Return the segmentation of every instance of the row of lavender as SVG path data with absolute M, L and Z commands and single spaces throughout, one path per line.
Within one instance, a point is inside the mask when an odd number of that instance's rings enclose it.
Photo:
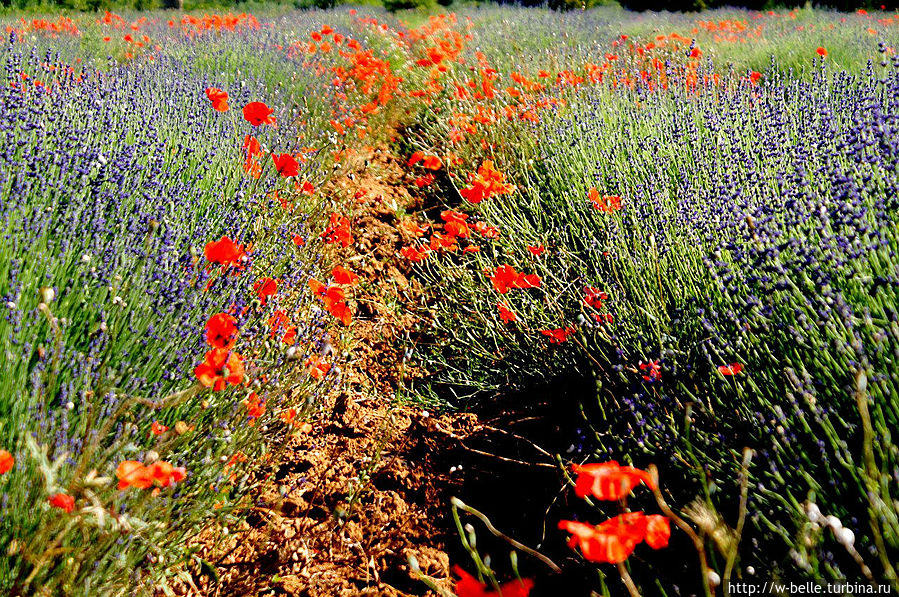
M 217 32 L 211 39 L 135 20 L 157 43 L 123 63 L 82 55 L 87 42 L 81 34 L 35 42 L 45 49 L 35 50 L 12 32 L 0 51 L 0 231 L 0 292 L 3 316 L 0 320 L 0 549 L 0 590 L 5 594 L 57 593 L 94 595 L 115 594 L 129 586 L 148 590 L 194 564 L 189 540 L 211 526 L 235 520 L 252 477 L 249 473 L 327 386 L 288 365 L 324 341 L 324 316 L 303 293 L 291 293 L 292 349 L 271 340 L 265 294 L 253 290 L 261 276 L 277 280 L 284 298 L 291 287 L 301 288 L 319 266 L 314 251 L 299 248 L 310 233 L 305 208 L 286 215 L 270 192 L 292 193 L 285 179 L 245 173 L 245 135 L 256 135 L 263 144 L 286 152 L 322 142 L 315 132 L 321 105 L 300 104 L 300 91 L 325 101 L 328 90 L 311 91 L 319 80 L 305 75 L 278 45 L 301 29 L 317 26 L 300 18 L 283 24 L 280 31 Z M 238 109 L 252 100 L 274 105 L 279 128 L 252 126 Z M 215 255 L 208 244 L 226 237 L 243 245 L 240 257 Z M 203 90 L 225 88 L 236 111 L 217 111 Z M 315 182 L 321 175 L 315 162 L 302 171 Z M 193 373 L 206 354 L 207 371 Z M 253 425 L 268 410 L 266 425 Z M 220 364 L 216 346 L 229 356 Z M 291 413 L 281 421 L 274 413 Z
M 429 259 L 424 270 L 452 306 L 434 324 L 447 338 L 423 356 L 436 372 L 433 387 L 470 393 L 474 382 L 490 392 L 509 383 L 523 386 L 556 376 L 585 375 L 596 379 L 599 393 L 585 401 L 587 439 L 574 446 L 583 459 L 658 465 L 666 487 L 709 543 L 711 578 L 788 578 L 896 580 L 894 563 L 899 557 L 899 448 L 893 435 L 899 426 L 899 383 L 894 369 L 899 343 L 896 199 L 899 194 L 899 62 L 887 41 L 872 42 L 874 60 L 856 76 L 828 66 L 826 48 L 808 49 L 806 72 L 789 74 L 775 62 L 764 73 L 716 72 L 710 60 L 684 73 L 672 58 L 664 90 L 635 71 L 626 86 L 622 77 L 580 89 L 538 123 L 522 121 L 493 127 L 482 146 L 491 148 L 496 166 L 519 185 L 516 192 L 478 204 L 479 215 L 502 234 L 465 259 Z M 638 577 L 668 588 L 706 585 L 699 576 L 683 576 L 695 562 L 632 559 Z M 498 287 L 498 262 L 539 279 L 539 285 Z M 746 503 L 739 502 L 745 448 L 750 448 Z M 486 41 L 479 49 L 501 61 L 506 54 Z M 484 290 L 484 272 L 493 277 L 494 291 Z M 427 132 L 435 140 L 445 133 L 437 127 Z M 734 565 L 735 541 L 739 541 L 739 566 Z

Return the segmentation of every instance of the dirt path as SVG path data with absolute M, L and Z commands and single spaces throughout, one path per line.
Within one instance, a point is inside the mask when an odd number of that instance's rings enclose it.
M 330 183 L 323 193 L 352 204 L 354 244 L 327 257 L 359 274 L 362 280 L 355 290 L 356 311 L 340 389 L 330 396 L 312 430 L 291 439 L 280 460 L 260 472 L 266 481 L 252 498 L 253 510 L 241 527 L 205 541 L 201 555 L 216 571 L 192 569 L 192 585 L 182 585 L 183 594 L 208 596 L 255 595 L 293 595 L 309 597 L 365 595 L 401 596 L 433 594 L 409 569 L 412 555 L 423 573 L 452 589 L 451 564 L 466 561 L 451 513 L 450 497 L 469 499 L 498 525 L 526 543 L 542 547 L 545 541 L 557 558 L 571 555 L 562 538 L 547 533 L 544 523 L 550 508 L 567 508 L 561 475 L 552 454 L 564 452 L 572 435 L 571 422 L 579 417 L 574 401 L 567 407 L 558 400 L 563 389 L 554 380 L 552 393 L 538 387 L 534 396 L 508 396 L 472 413 L 433 414 L 402 400 L 403 384 L 426 373 L 408 364 L 403 354 L 422 326 L 415 317 L 427 299 L 407 260 L 397 256 L 400 249 L 414 242 L 414 235 L 399 220 L 424 208 L 401 161 L 384 146 L 362 154 L 355 167 Z M 536 594 L 556 595 L 580 585 L 584 579 L 550 573 L 543 564 L 523 560 L 521 573 L 539 578 Z M 486 534 L 478 544 L 507 558 L 510 546 Z
M 256 506 L 245 524 L 203 549 L 203 558 L 215 564 L 219 575 L 194 574 L 195 589 L 184 588 L 188 593 L 208 595 L 301 595 L 309 597 L 347 595 L 422 595 L 428 589 L 410 574 L 408 559 L 412 554 L 424 573 L 450 584 L 449 557 L 444 550 L 449 537 L 448 501 L 458 483 L 449 472 L 445 457 L 458 449 L 454 436 L 464 436 L 477 425 L 474 415 L 457 414 L 435 417 L 418 407 L 396 403 L 403 378 L 419 374 L 404 363 L 403 338 L 412 332 L 415 322 L 413 304 L 422 293 L 416 281 L 409 278 L 409 265 L 396 257 L 399 249 L 411 240 L 397 226 L 397 214 L 420 206 L 420 200 L 409 194 L 403 168 L 384 146 L 365 155 L 356 169 L 331 182 L 324 193 L 354 199 L 353 224 L 356 243 L 339 256 L 340 262 L 362 276 L 341 390 L 330 397 L 323 415 L 308 433 L 291 440 L 281 460 L 262 473 L 270 479 L 253 499 Z

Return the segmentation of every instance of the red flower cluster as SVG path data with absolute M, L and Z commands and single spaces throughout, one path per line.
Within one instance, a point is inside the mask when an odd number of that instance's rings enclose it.
M 670 521 L 662 515 L 647 515 L 642 512 L 627 512 L 595 526 L 575 521 L 560 521 L 559 528 L 573 534 L 568 543 L 571 548 L 579 547 L 585 558 L 593 562 L 618 564 L 626 560 L 638 544 L 644 541 L 655 550 L 667 546 L 670 536 Z M 622 467 L 616 462 L 611 462 L 573 465 L 572 469 L 578 476 L 575 485 L 575 494 L 582 498 L 588 495 L 600 500 L 616 501 L 625 499 L 638 484 L 642 483 L 652 488 L 656 487 L 654 479 L 648 472 L 628 466 Z
M 504 174 L 495 169 L 494 165 L 492 160 L 485 160 L 479 168 L 476 174 L 472 174 L 469 179 L 469 187 L 459 190 L 462 197 L 472 203 L 476 204 L 495 195 L 502 195 L 511 194 L 515 189 L 514 185 L 508 184 L 504 182 L 505 178 Z
M 617 195 L 605 195 L 601 196 L 595 187 L 591 187 L 588 192 L 588 197 L 594 209 L 609 213 L 620 210 L 622 198 Z
M 661 368 L 658 360 L 654 361 L 651 361 L 647 363 L 640 363 L 639 366 L 640 370 L 646 372 L 642 374 L 644 381 L 651 382 L 657 381 L 661 379 Z
M 541 334 L 548 336 L 551 344 L 560 344 L 566 342 L 569 336 L 575 333 L 576 329 L 573 327 L 564 327 L 566 328 L 561 328 L 545 330 L 541 330 Z
M 729 365 L 724 365 L 718 366 L 717 370 L 721 374 L 727 376 L 732 376 L 741 373 L 744 368 L 743 364 L 737 363 L 733 363 Z
M 597 310 L 602 310 L 604 306 L 603 300 L 604 301 L 608 299 L 608 294 L 596 288 L 591 287 L 587 287 L 584 289 L 585 295 L 584 300 L 585 304 Z M 607 313 L 603 314 L 599 313 L 593 313 L 592 315 L 595 320 L 601 323 L 603 322 L 612 323 L 613 317 L 611 313 Z
M 320 282 L 314 279 L 310 279 L 309 284 L 310 288 L 315 295 L 322 298 L 326 310 L 346 325 L 350 325 L 352 318 L 352 312 L 345 301 L 346 296 L 344 289 L 334 285 L 326 286 Z
M 122 461 L 116 469 L 116 476 L 119 480 L 118 489 L 122 490 L 132 487 L 140 489 L 148 489 L 155 486 L 164 488 L 181 481 L 187 476 L 184 467 L 174 467 L 169 463 L 162 461 L 157 461 L 150 465 L 145 465 L 138 461 Z
M 458 597 L 528 597 L 534 585 L 534 581 L 530 579 L 517 579 L 501 584 L 498 592 L 490 590 L 473 576 L 468 573 L 458 565 L 453 567 L 454 573 L 460 577 L 455 584 L 454 591 Z
M 428 255 L 430 251 L 429 247 L 425 246 L 418 248 L 411 246 L 407 246 L 400 249 L 400 254 L 407 259 L 413 262 L 419 262 L 424 260 Z
M 571 548 L 579 547 L 583 555 L 587 560 L 598 563 L 621 563 L 627 559 L 639 543 L 644 541 L 654 549 L 659 549 L 667 546 L 670 536 L 670 521 L 662 515 L 647 515 L 642 512 L 631 512 L 619 515 L 596 526 L 574 521 L 559 521 L 559 528 L 573 534 L 568 543 Z
M 281 341 L 287 345 L 292 345 L 296 342 L 297 328 L 291 324 L 290 319 L 284 311 L 277 309 L 268 320 L 268 324 L 270 328 L 270 337 L 273 338 L 282 332 Z
M 331 364 L 324 362 L 320 356 L 316 355 L 310 357 L 305 361 L 304 365 L 309 371 L 310 376 L 315 379 L 322 379 L 328 372 L 331 368 Z
M 500 316 L 501 320 L 505 323 L 514 323 L 517 319 L 517 315 L 512 311 L 510 309 L 507 303 L 498 303 L 497 306 Z
M 221 391 L 229 385 L 239 385 L 244 379 L 244 365 L 242 356 L 229 350 L 213 348 L 206 353 L 204 361 L 196 366 L 194 370 L 195 375 L 202 385 L 216 391 Z
M 237 336 L 236 320 L 231 315 L 224 313 L 218 313 L 209 318 L 206 325 L 206 340 L 212 349 L 206 353 L 204 361 L 195 367 L 194 372 L 198 380 L 203 386 L 211 388 L 215 391 L 221 391 L 228 385 L 238 385 L 243 381 L 244 375 L 243 356 L 229 350 L 234 346 Z
M 355 285 L 359 278 L 358 275 L 348 270 L 342 266 L 338 265 L 332 269 L 331 273 L 336 284 L 343 285 Z
M 249 425 L 254 426 L 256 420 L 264 414 L 266 408 L 264 402 L 260 402 L 258 395 L 254 392 L 251 392 L 247 398 L 242 402 L 247 409 L 247 414 L 250 419 Z
M 441 169 L 443 165 L 439 157 L 432 155 L 426 155 L 420 151 L 416 151 L 410 158 L 408 162 L 408 166 L 412 166 L 420 162 L 425 169 L 436 171 Z
M 441 214 L 441 219 L 445 221 L 444 228 L 444 233 L 448 236 L 454 238 L 468 238 L 470 235 L 470 231 L 466 221 L 469 217 L 468 214 L 463 213 L 452 210 L 444 210 Z
M 211 347 L 228 350 L 233 347 L 236 341 L 238 330 L 236 324 L 236 320 L 232 315 L 225 313 L 219 313 L 212 316 L 208 319 L 205 327 L 206 331 L 206 341 Z
M 490 278 L 495 290 L 501 294 L 505 294 L 511 289 L 525 289 L 538 287 L 542 284 L 540 278 L 535 274 L 528 275 L 516 271 L 511 265 L 506 264 L 497 267 L 494 273 Z
M 331 213 L 329 225 L 321 236 L 326 243 L 340 243 L 342 247 L 347 247 L 353 243 L 354 239 L 352 235 L 349 218 L 341 216 L 335 213 Z

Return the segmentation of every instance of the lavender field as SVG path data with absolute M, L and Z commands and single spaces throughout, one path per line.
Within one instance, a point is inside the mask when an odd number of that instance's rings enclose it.
M 218 14 L 162 12 L 27 16 L 4 12 L 0 103 L 0 305 L 0 593 L 12 595 L 638 595 L 731 595 L 742 582 L 771 594 L 770 582 L 853 583 L 842 592 L 897 592 L 899 551 L 899 259 L 899 15 L 893 11 L 719 10 L 693 14 L 631 13 L 613 7 L 562 13 L 533 8 L 470 6 L 451 13 L 388 13 L 372 7 Z

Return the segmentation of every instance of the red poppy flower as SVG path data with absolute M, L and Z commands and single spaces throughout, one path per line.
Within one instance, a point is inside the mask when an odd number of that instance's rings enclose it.
M 717 368 L 719 373 L 726 376 L 730 376 L 739 374 L 743 370 L 744 366 L 739 363 L 733 363 L 729 365 L 722 365 Z
M 219 313 L 210 317 L 206 324 L 206 341 L 212 348 L 227 349 L 233 347 L 237 337 L 236 319 L 232 316 L 226 313 Z
M 469 228 L 465 222 L 453 220 L 446 223 L 444 227 L 444 231 L 449 237 L 456 238 L 468 238 L 470 234 Z
M 528 251 L 534 255 L 534 256 L 538 256 L 542 255 L 545 251 L 545 247 L 541 244 L 536 246 L 527 246 Z
M 313 293 L 315 295 L 322 297 L 324 296 L 327 289 L 327 287 L 316 279 L 312 278 L 308 282 L 310 289 Z
M 479 168 L 476 174 L 472 174 L 469 179 L 470 188 L 464 188 L 460 190 L 461 196 L 470 202 L 476 204 L 495 195 L 503 195 L 512 193 L 515 189 L 514 185 L 508 184 L 504 182 L 505 178 L 504 174 L 495 169 L 493 162 L 490 160 L 485 160 Z
M 218 263 L 224 265 L 235 265 L 239 263 L 245 255 L 245 251 L 243 246 L 236 243 L 226 236 L 224 236 L 218 241 L 214 241 L 207 243 L 204 250 L 204 254 L 207 260 L 213 263 Z
M 567 328 L 562 328 L 546 330 L 541 330 L 541 334 L 549 337 L 552 344 L 560 344 L 566 342 L 569 336 L 575 333 L 576 329 L 572 327 L 565 327 Z
M 203 386 L 211 388 L 215 391 L 222 391 L 228 384 L 237 385 L 243 381 L 244 373 L 243 357 L 236 353 L 223 349 L 214 348 L 206 353 L 204 361 L 196 366 L 194 372 L 196 377 Z
M 337 284 L 346 285 L 353 285 L 359 280 L 359 276 L 339 265 L 332 269 L 331 274 Z
M 474 225 L 475 230 L 481 234 L 485 238 L 490 239 L 494 239 L 499 236 L 499 232 L 496 228 L 489 226 L 484 222 L 476 222 Z
M 272 154 L 272 156 L 276 170 L 282 177 L 288 178 L 297 176 L 299 173 L 299 162 L 291 155 L 287 153 L 283 153 L 281 154 Z
M 590 495 L 598 499 L 616 501 L 626 497 L 641 482 L 650 487 L 654 485 L 648 472 L 628 466 L 622 467 L 615 461 L 580 465 L 572 465 L 572 470 L 578 475 L 575 484 L 575 494 L 581 498 Z
M 445 210 L 440 213 L 441 219 L 445 222 L 454 222 L 465 223 L 469 216 L 468 214 L 460 212 L 453 210 Z
M 162 434 L 166 432 L 169 428 L 159 422 L 154 420 L 151 426 L 151 434 L 157 436 Z
M 348 247 L 354 241 L 351 231 L 349 219 L 333 212 L 330 217 L 329 225 L 321 235 L 326 243 L 339 243 L 344 247 Z
M 63 493 L 57 493 L 49 497 L 48 501 L 52 507 L 58 508 L 68 513 L 72 512 L 75 505 L 75 501 L 73 497 Z
M 243 107 L 243 116 L 252 126 L 256 127 L 262 124 L 275 124 L 275 119 L 272 115 L 274 110 L 270 108 L 263 102 L 251 102 Z
M 588 287 L 584 288 L 585 294 L 584 303 L 596 309 L 602 309 L 603 305 L 603 301 L 608 299 L 608 295 L 604 292 L 596 288 Z
M 652 549 L 660 549 L 668 546 L 671 533 L 670 521 L 667 517 L 660 515 L 650 515 L 646 517 L 647 521 L 647 525 L 645 537 L 645 541 Z
M 255 426 L 255 420 L 262 416 L 265 411 L 265 403 L 260 401 L 258 396 L 254 391 L 244 400 L 243 404 L 247 409 L 247 414 L 250 419 L 249 426 Z
M 209 100 L 211 101 L 213 109 L 217 111 L 224 112 L 229 110 L 228 101 L 229 97 L 227 93 L 217 88 L 207 88 L 205 92 Z
M 459 597 L 528 597 L 534 585 L 534 581 L 530 579 L 515 579 L 502 584 L 499 588 L 499 592 L 490 590 L 483 584 L 459 566 L 455 565 L 452 570 L 459 578 L 456 582 L 454 588 L 455 594 Z
M 344 325 L 349 326 L 352 321 L 352 311 L 346 303 L 342 301 L 337 301 L 332 304 L 329 310 L 332 315 L 343 323 Z
M 141 489 L 145 489 L 152 486 L 153 480 L 149 477 L 147 468 L 141 462 L 135 461 L 123 461 L 118 466 L 116 470 L 116 476 L 119 480 L 118 489 L 123 490 L 129 487 L 135 487 Z
M 320 282 L 314 279 L 310 279 L 309 284 L 310 288 L 314 294 L 322 298 L 324 302 L 325 309 L 335 317 L 340 320 L 346 325 L 350 325 L 352 318 L 352 311 L 345 302 L 345 293 L 343 289 L 337 286 L 326 286 Z
M 304 365 L 308 368 L 310 376 L 315 379 L 322 379 L 328 372 L 331 368 L 331 364 L 322 361 L 321 356 L 315 355 L 310 357 L 305 361 Z
M 11 453 L 6 450 L 0 450 L 0 475 L 5 474 L 11 470 L 14 466 L 15 460 Z
M 164 488 L 181 481 L 186 477 L 186 470 L 182 467 L 174 467 L 169 463 L 162 461 L 157 461 L 145 468 L 145 472 L 146 476 L 152 483 Z
M 816 52 L 819 56 L 823 58 L 827 57 L 828 53 L 828 51 L 823 47 L 817 47 Z
M 541 283 L 540 278 L 535 274 L 528 275 L 516 271 L 512 266 L 506 264 L 497 267 L 494 273 L 490 278 L 495 290 L 501 294 L 506 294 L 511 288 L 523 289 L 539 287 Z
M 508 304 L 504 303 L 498 303 L 497 306 L 500 316 L 501 320 L 505 323 L 511 323 L 517 321 L 517 316 L 514 312 L 509 309 Z
M 266 305 L 268 297 L 275 295 L 277 291 L 277 281 L 271 278 L 263 277 L 254 283 L 254 289 L 263 306 Z
M 592 204 L 593 208 L 607 213 L 611 213 L 621 209 L 621 204 L 622 198 L 617 195 L 609 195 L 601 196 L 595 187 L 591 187 L 588 192 L 588 197 Z
M 442 161 L 436 156 L 426 156 L 422 163 L 423 167 L 427 169 L 436 171 L 442 168 Z
M 410 157 L 407 163 L 407 165 L 411 167 L 418 163 L 424 159 L 424 153 L 420 151 L 415 151 Z
M 640 362 L 639 367 L 641 371 L 648 371 L 642 375 L 642 376 L 645 381 L 650 382 L 658 381 L 661 377 L 661 369 L 658 360 L 645 363 Z
M 276 309 L 267 321 L 271 329 L 270 337 L 274 337 L 280 328 L 290 325 L 290 320 L 284 311 L 280 309 Z
M 571 548 L 579 547 L 584 557 L 591 562 L 616 564 L 625 561 L 645 536 L 647 524 L 645 515 L 641 512 L 634 512 L 620 515 L 595 526 L 573 521 L 560 521 L 559 528 L 573 534 L 568 543 Z
M 250 135 L 246 135 L 243 146 L 245 154 L 244 170 L 253 177 L 259 179 L 262 169 L 255 156 L 261 155 L 262 152 L 260 143 L 256 138 Z
M 430 174 L 426 174 L 425 176 L 418 177 L 414 180 L 414 184 L 419 188 L 424 188 L 429 186 L 433 183 L 435 179 L 434 175 Z
M 427 257 L 430 250 L 428 247 L 421 247 L 420 249 L 412 246 L 407 246 L 400 249 L 400 254 L 407 259 L 413 262 L 418 262 L 423 261 Z

